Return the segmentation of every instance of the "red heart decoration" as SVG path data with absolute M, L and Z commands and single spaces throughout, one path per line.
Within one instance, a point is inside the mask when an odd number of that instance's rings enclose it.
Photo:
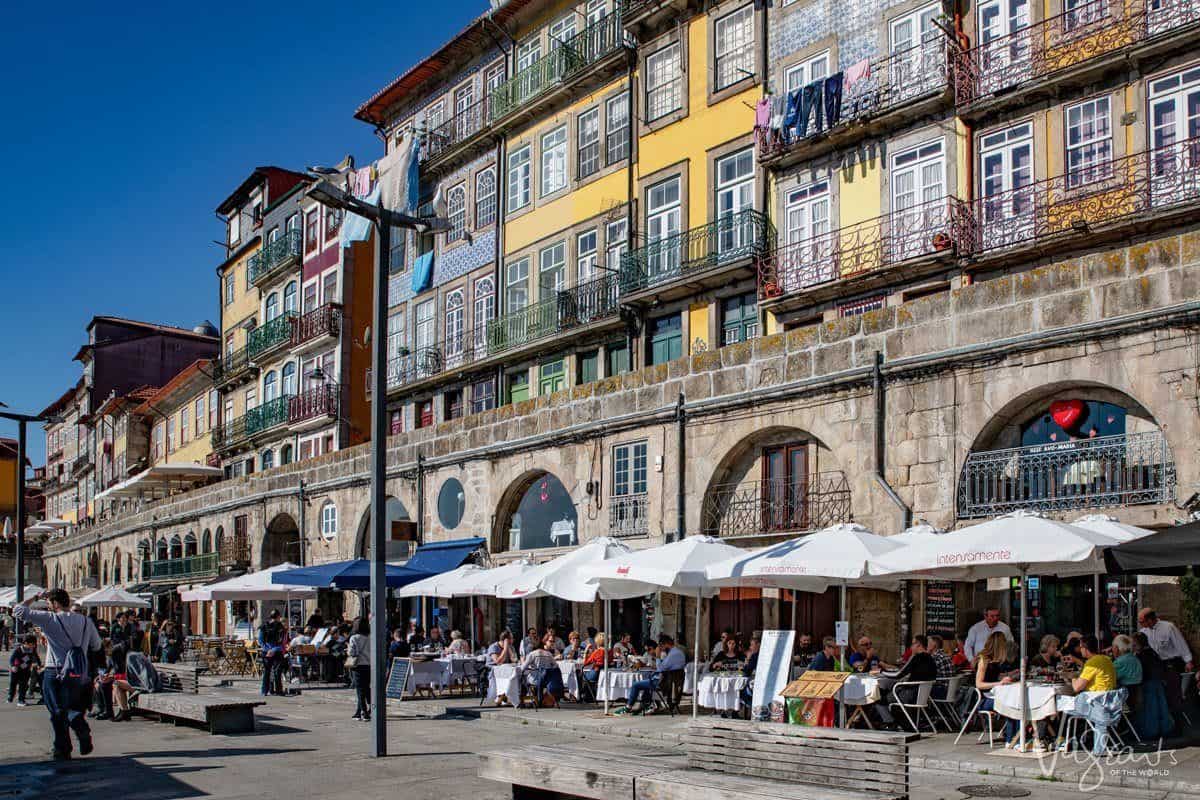
M 1064 430 L 1069 430 L 1081 421 L 1086 410 L 1085 401 L 1074 399 L 1076 400 L 1063 400 L 1051 402 L 1050 413 L 1053 420 Z

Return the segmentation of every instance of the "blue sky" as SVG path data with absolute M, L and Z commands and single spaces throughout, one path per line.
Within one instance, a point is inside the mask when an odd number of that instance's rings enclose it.
M 487 8 L 486 0 L 349 4 L 296 0 L 286 3 L 184 4 L 170 1 L 152 4 L 16 3 L 7 10 L 0 31 L 0 107 L 4 108 L 0 147 L 8 184 L 0 196 L 0 318 L 7 342 L 0 350 L 0 399 L 14 410 L 37 413 L 79 378 L 79 364 L 72 361 L 92 315 L 111 314 L 190 327 L 203 319 L 217 320 L 215 266 L 221 260 L 223 231 L 212 210 L 259 164 L 293 167 L 335 163 L 351 152 L 361 161 L 377 158 L 382 150 L 370 127 L 352 118 L 355 107 Z M 33 463 L 44 462 L 44 438 L 39 428 L 30 435 Z M 0 435 L 15 436 L 15 426 L 0 420 Z

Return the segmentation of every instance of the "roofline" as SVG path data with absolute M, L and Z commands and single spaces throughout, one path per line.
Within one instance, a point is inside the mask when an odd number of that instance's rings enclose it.
M 305 173 L 298 172 L 287 168 L 270 165 L 263 165 L 254 168 L 251 172 L 228 197 L 217 206 L 216 213 L 223 216 L 230 210 L 237 205 L 238 198 L 248 193 L 251 187 L 258 182 L 265 181 L 269 178 L 268 171 L 274 170 L 306 179 L 310 177 Z
M 227 267 L 232 263 L 244 256 L 249 249 L 258 244 L 261 240 L 261 234 L 255 234 L 224 260 L 214 268 L 218 275 Z
M 145 399 L 138 407 L 134 409 L 134 413 L 144 415 L 151 412 L 153 405 L 163 402 L 195 376 L 199 374 L 209 375 L 203 370 L 212 363 L 212 359 L 198 359 L 179 372 L 150 397 Z
M 73 399 L 75 394 L 83 384 L 83 377 L 81 376 L 76 384 L 66 390 L 61 396 L 40 412 L 39 416 L 45 417 L 53 414 Z

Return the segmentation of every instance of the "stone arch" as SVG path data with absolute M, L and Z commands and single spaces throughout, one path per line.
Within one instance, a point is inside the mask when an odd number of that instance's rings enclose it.
M 185 535 L 183 542 L 184 552 L 184 557 L 189 557 L 197 555 L 199 551 L 199 547 L 197 538 L 194 532 L 190 531 Z
M 706 485 L 700 510 L 699 531 L 708 535 L 729 536 L 773 535 L 813 530 L 852 520 L 850 483 L 832 448 L 809 430 L 789 425 L 770 425 L 754 431 L 737 442 L 718 459 Z
M 124 578 L 127 574 L 124 568 L 123 555 L 119 547 L 115 547 L 113 555 L 113 583 L 118 584 L 122 583 Z
M 578 543 L 578 518 L 575 503 L 564 483 L 554 473 L 540 469 L 532 469 L 523 473 L 504 490 L 497 506 L 491 538 L 491 552 L 536 549 Z M 570 523 L 556 527 L 556 523 Z
M 300 559 L 299 545 L 300 541 L 299 527 L 292 515 L 284 512 L 275 515 L 266 527 L 260 548 L 260 570 L 286 562 L 299 563 Z
M 415 542 L 415 523 L 402 500 L 389 494 L 386 499 L 386 518 L 389 529 L 389 540 L 388 551 L 385 555 L 385 560 L 392 561 L 403 560 L 408 557 L 399 551 L 409 548 L 409 542 Z M 356 531 L 354 556 L 358 558 L 369 558 L 371 510 L 369 503 L 360 516 Z M 339 525 L 343 524 L 346 518 L 339 507 Z M 396 534 L 405 538 L 406 534 L 405 528 L 412 534 L 406 538 L 396 539 Z M 403 526 L 399 531 L 396 526 Z
M 177 534 L 170 538 L 169 557 L 171 559 L 175 559 L 182 558 L 183 554 L 183 543 L 181 537 Z
M 220 553 L 224 542 L 224 533 L 223 526 L 218 525 L 216 529 L 214 541 L 215 552 Z
M 105 560 L 102 565 L 102 573 L 101 586 L 109 586 L 109 561 Z
M 205 528 L 202 534 L 201 541 L 201 553 L 209 553 L 213 552 L 212 547 L 212 538 L 211 529 Z

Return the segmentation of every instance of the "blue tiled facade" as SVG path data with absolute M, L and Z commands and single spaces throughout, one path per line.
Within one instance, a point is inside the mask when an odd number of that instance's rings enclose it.
M 835 3 L 830 0 L 811 0 L 787 7 L 772 19 L 769 36 L 770 64 L 787 64 L 790 56 L 820 41 L 833 36 L 837 37 L 837 70 L 842 70 L 862 60 L 880 54 L 881 28 L 886 10 L 901 4 L 884 0 L 868 0 L 852 3 Z M 778 91 L 782 87 L 772 87 Z

